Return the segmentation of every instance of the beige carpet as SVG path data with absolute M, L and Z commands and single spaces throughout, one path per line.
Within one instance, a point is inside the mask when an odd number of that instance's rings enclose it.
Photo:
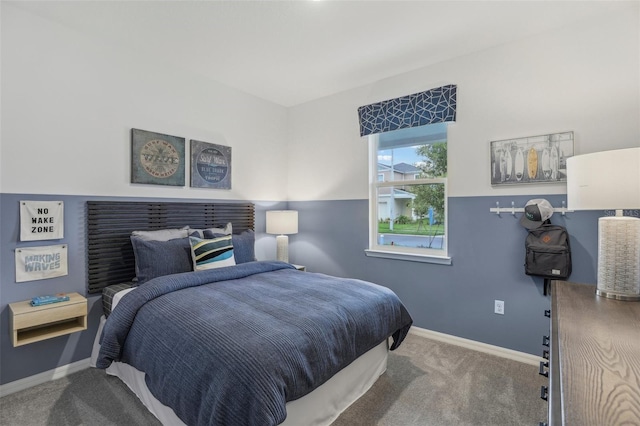
M 413 335 L 409 335 L 401 347 L 390 354 L 387 371 L 376 383 L 371 390 L 338 418 L 333 426 L 426 426 L 535 425 L 546 418 L 546 403 L 539 398 L 540 387 L 547 380 L 537 374 L 536 367 L 480 353 Z M 0 425 L 22 426 L 135 425 L 160 425 L 157 421 L 119 379 L 108 376 L 102 370 L 88 369 L 69 376 L 0 398 Z
M 479 426 L 483 425 L 500 426 L 537 425 L 547 417 L 547 403 L 540 399 L 540 387 L 547 383 L 547 379 L 539 375 L 537 367 L 474 351 L 409 334 L 401 346 L 389 358 L 387 371 L 374 385 L 371 390 L 342 414 L 332 426 L 376 425 L 381 426 Z

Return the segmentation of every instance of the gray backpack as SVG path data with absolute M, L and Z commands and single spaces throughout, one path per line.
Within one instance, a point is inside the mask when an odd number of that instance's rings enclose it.
M 565 279 L 570 276 L 572 269 L 571 254 L 569 236 L 567 229 L 561 226 L 546 223 L 537 228 L 529 231 L 525 243 L 526 252 L 525 263 L 525 272 L 527 275 L 538 276 L 554 279 Z

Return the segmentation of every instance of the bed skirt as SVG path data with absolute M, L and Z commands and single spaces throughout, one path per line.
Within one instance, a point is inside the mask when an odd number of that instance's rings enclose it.
M 291 401 L 286 404 L 287 417 L 281 426 L 297 426 L 303 424 L 309 426 L 329 426 L 346 409 L 354 402 L 367 392 L 376 381 L 386 370 L 389 349 L 388 340 L 386 340 L 361 356 L 326 382 L 305 396 L 295 401 Z M 151 393 L 146 386 L 144 373 L 125 363 L 113 362 L 111 366 L 106 370 L 107 374 L 119 377 L 138 397 L 151 413 L 155 415 L 165 426 L 180 426 L 184 425 L 171 408 L 158 401 Z M 90 366 L 95 367 L 99 349 L 99 337 L 106 320 L 103 315 L 94 343 Z

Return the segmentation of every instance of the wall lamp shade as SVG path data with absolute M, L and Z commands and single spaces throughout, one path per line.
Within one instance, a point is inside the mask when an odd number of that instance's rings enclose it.
M 616 210 L 616 215 L 601 217 L 598 222 L 598 276 L 596 293 L 601 296 L 623 300 L 640 300 L 640 217 L 623 216 L 623 210 L 633 210 L 640 209 L 640 147 L 599 152 L 571 157 L 567 159 L 567 194 L 568 208 L 572 210 Z
M 287 262 L 289 262 L 288 251 L 288 238 L 286 234 L 294 234 L 298 233 L 298 212 L 294 210 L 275 210 L 266 212 L 266 232 L 270 234 L 279 234 L 276 238 L 277 246 L 277 260 Z

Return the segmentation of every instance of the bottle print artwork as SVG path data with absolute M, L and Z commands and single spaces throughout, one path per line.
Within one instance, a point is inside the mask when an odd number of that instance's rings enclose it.
M 536 178 L 537 174 L 538 160 L 538 156 L 536 151 L 533 147 L 528 151 L 527 166 L 528 176 L 531 181 Z
M 542 157 L 541 165 L 542 167 L 542 171 L 544 179 L 549 179 L 551 176 L 550 155 L 550 151 L 548 147 L 543 150 Z
M 506 160 L 505 158 L 506 164 L 506 175 L 505 180 L 510 180 L 512 175 L 513 167 L 513 161 L 510 150 L 507 150 L 506 153 Z
M 550 159 L 551 177 L 550 175 L 551 180 L 555 180 L 554 181 L 558 179 L 559 159 L 557 148 L 554 146 L 551 147 Z
M 523 148 L 518 148 L 515 159 L 515 176 L 517 181 L 521 181 L 524 176 L 524 155 L 522 149 Z
M 561 183 L 567 181 L 566 158 L 574 155 L 574 132 L 566 132 L 491 141 L 490 146 L 490 168 L 489 177 L 492 185 L 515 185 L 549 183 Z

